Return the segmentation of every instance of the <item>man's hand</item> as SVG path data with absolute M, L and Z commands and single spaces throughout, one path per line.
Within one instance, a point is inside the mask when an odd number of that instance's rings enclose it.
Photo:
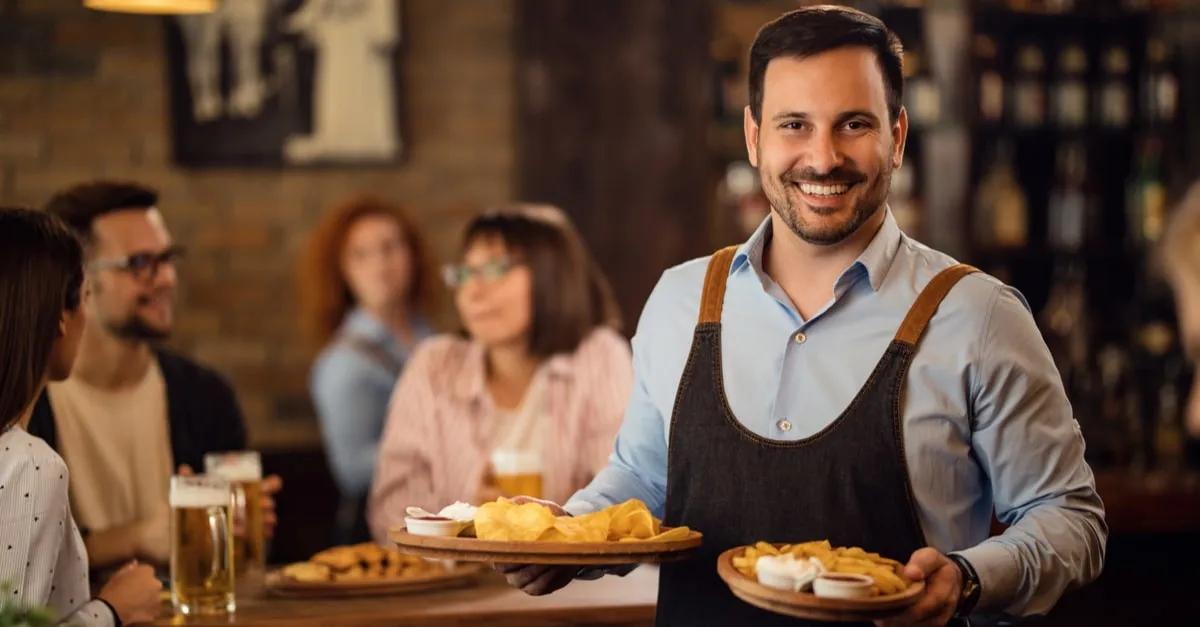
M 264 533 L 266 538 L 272 538 L 274 534 L 277 520 L 274 496 L 282 489 L 282 479 L 277 475 L 271 475 L 262 480 L 261 491 L 261 501 L 260 505 L 263 511 Z
M 539 596 L 548 594 L 564 587 L 574 579 L 581 569 L 577 566 L 527 565 L 501 564 L 493 564 L 494 569 L 504 574 L 509 585 L 515 587 L 532 596 Z M 555 516 L 565 516 L 570 515 L 556 503 L 523 496 L 512 499 L 516 504 L 538 503 L 549 508 Z
M 957 565 L 937 550 L 927 547 L 915 551 L 903 571 L 904 577 L 911 581 L 925 581 L 925 587 L 919 600 L 903 613 L 892 618 L 876 621 L 877 627 L 940 627 L 947 624 L 957 608 L 963 586 L 962 575 Z
M 260 506 L 263 512 L 264 534 L 266 538 L 272 538 L 277 524 L 277 520 L 274 496 L 282 489 L 282 479 L 277 475 L 271 475 L 262 480 L 260 492 Z M 195 474 L 189 465 L 183 464 L 178 467 L 178 474 L 184 476 L 191 476 Z M 245 531 L 235 524 L 234 535 L 242 535 Z

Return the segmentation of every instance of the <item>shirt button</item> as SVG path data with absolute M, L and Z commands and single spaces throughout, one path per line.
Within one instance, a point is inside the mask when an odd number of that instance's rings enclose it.
M 780 430 L 784 432 L 790 431 L 792 425 L 788 420 L 784 419 L 778 421 L 777 425 Z
M 804 344 L 806 341 L 806 335 L 802 332 L 798 332 L 794 337 L 794 341 L 798 344 Z

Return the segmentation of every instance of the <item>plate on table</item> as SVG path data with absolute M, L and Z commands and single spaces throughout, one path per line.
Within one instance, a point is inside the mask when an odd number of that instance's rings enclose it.
M 315 554 L 309 561 L 291 564 L 267 573 L 264 584 L 267 593 L 274 596 L 313 598 L 339 598 L 394 595 L 467 586 L 473 584 L 484 570 L 479 564 L 458 564 L 427 560 L 370 543 L 355 545 L 334 547 Z
M 909 582 L 900 577 L 898 571 L 899 563 L 855 548 L 830 547 L 827 542 L 807 543 L 792 545 L 760 543 L 750 546 L 740 546 L 723 552 L 717 559 L 718 574 L 735 596 L 747 603 L 774 613 L 806 619 L 841 622 L 869 621 L 888 617 L 902 612 L 916 602 L 924 589 L 924 582 Z M 819 596 L 813 592 L 816 580 L 804 585 L 798 590 L 766 585 L 759 580 L 755 561 L 764 554 L 773 556 L 789 552 L 795 547 L 814 547 L 815 552 L 800 548 L 795 555 L 802 559 L 815 559 L 825 564 L 818 572 L 828 575 L 863 578 L 868 588 L 862 597 Z M 797 582 L 806 579 L 798 576 Z

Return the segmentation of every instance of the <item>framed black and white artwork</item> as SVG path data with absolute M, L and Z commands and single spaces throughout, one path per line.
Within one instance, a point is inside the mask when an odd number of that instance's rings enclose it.
M 401 0 L 226 0 L 214 13 L 166 17 L 167 73 L 172 154 L 176 164 L 191 167 L 278 167 L 380 165 L 393 164 L 403 160 L 403 143 Z

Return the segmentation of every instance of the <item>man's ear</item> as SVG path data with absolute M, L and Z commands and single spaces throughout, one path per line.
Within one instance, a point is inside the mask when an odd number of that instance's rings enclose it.
M 892 156 L 892 165 L 893 169 L 897 169 L 902 166 L 908 128 L 908 121 L 906 109 L 902 107 L 899 112 L 896 122 L 892 125 L 892 132 L 894 143 L 894 148 Z
M 751 165 L 756 168 L 758 167 L 758 146 L 760 130 L 759 124 L 754 119 L 750 106 L 744 107 L 744 132 L 748 159 Z

